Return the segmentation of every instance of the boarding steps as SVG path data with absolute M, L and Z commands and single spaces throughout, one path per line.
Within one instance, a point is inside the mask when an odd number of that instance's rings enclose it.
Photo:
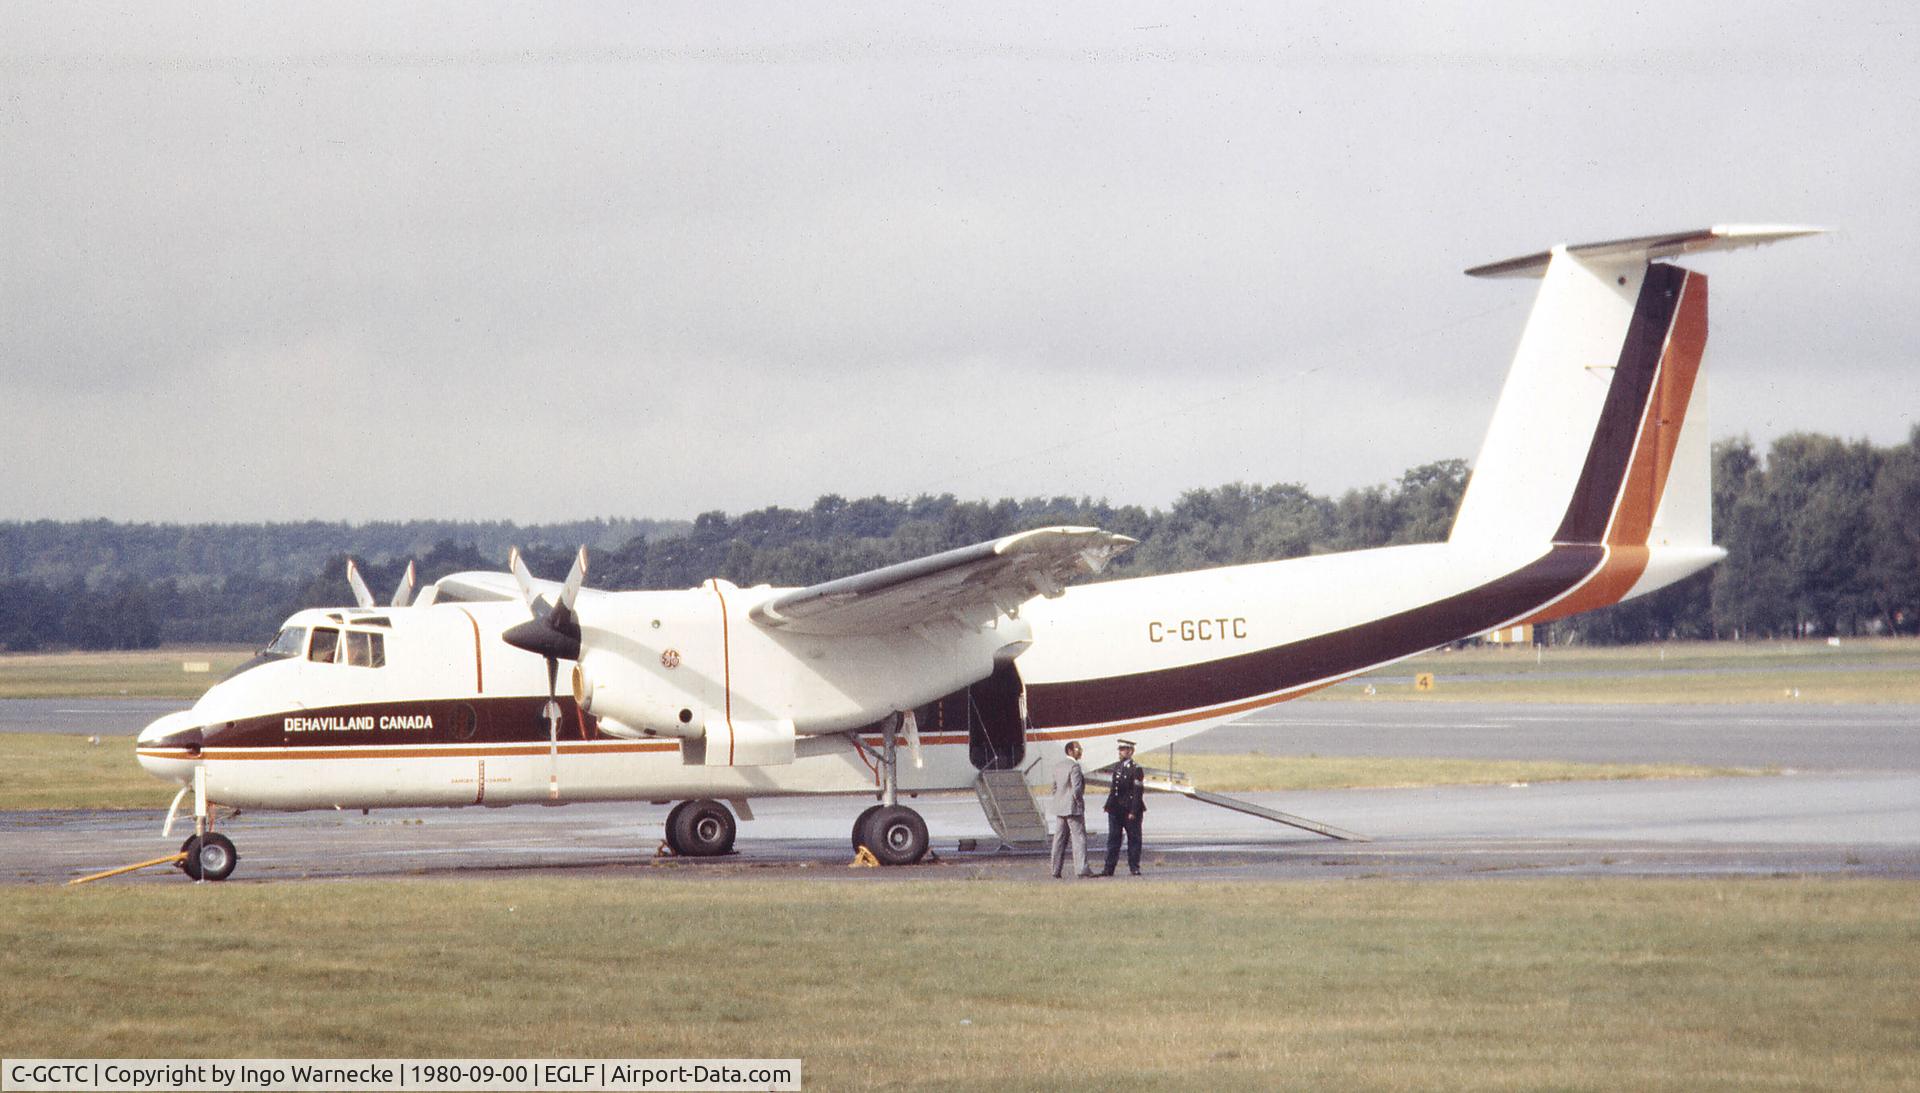
M 987 770 L 980 773 L 974 785 L 987 819 L 1001 842 L 1001 849 L 1016 849 L 1048 846 L 1051 838 L 1045 819 L 1021 771 L 1017 770 Z
M 1141 782 L 1145 788 L 1154 791 L 1176 793 L 1204 803 L 1309 831 L 1340 841 L 1369 842 L 1368 837 L 1346 830 L 1276 810 L 1248 801 L 1199 789 L 1189 784 L 1148 777 Z

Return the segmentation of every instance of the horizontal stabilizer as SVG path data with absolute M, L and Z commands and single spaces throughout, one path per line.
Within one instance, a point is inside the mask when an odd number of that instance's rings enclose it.
M 1556 248 L 1588 262 L 1601 263 L 1624 262 L 1636 264 L 1652 260 L 1693 253 L 1729 250 L 1760 245 L 1825 232 L 1823 228 L 1793 225 L 1721 225 L 1703 229 L 1582 244 L 1573 244 Z M 1554 252 L 1550 250 L 1466 269 L 1466 275 L 1480 277 L 1538 277 L 1543 275 Z

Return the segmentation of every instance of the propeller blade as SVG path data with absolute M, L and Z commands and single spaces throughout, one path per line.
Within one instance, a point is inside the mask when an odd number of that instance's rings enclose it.
M 550 679 L 556 669 L 555 658 L 577 660 L 581 650 L 581 629 L 572 607 L 585 578 L 587 562 L 585 548 L 579 550 L 572 570 L 555 603 L 550 603 L 537 593 L 532 576 L 516 546 L 510 553 L 509 564 L 533 618 L 503 631 L 502 638 L 513 646 L 548 658 Z
M 532 609 L 537 599 L 532 577 L 517 546 L 510 548 L 509 567 L 522 592 L 524 602 Z
M 586 548 L 581 546 L 556 603 L 547 616 L 547 623 L 560 632 L 578 637 L 579 628 L 573 608 L 587 573 L 588 564 Z
M 346 570 L 347 579 L 354 595 L 357 605 L 361 608 L 373 608 L 377 603 L 362 577 L 354 560 L 349 557 L 347 561 Z
M 412 601 L 416 583 L 416 570 L 414 561 L 410 561 L 393 595 L 390 606 L 398 608 L 407 606 Z

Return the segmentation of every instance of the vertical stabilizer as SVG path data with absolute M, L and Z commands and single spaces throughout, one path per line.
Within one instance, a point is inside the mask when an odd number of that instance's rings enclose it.
M 1718 227 L 1699 231 L 1568 246 L 1467 271 L 1477 276 L 1539 276 L 1542 282 L 1449 541 L 1480 548 L 1534 550 L 1553 544 L 1603 546 L 1606 561 L 1593 578 L 1535 622 L 1604 605 L 1666 584 L 1715 561 L 1722 553 L 1712 546 L 1709 434 L 1701 369 L 1707 334 L 1707 279 L 1654 258 L 1753 245 L 1815 232 L 1794 227 Z

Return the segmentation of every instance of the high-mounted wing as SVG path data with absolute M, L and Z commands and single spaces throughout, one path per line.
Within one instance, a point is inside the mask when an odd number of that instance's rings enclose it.
M 986 626 L 1000 614 L 1016 616 L 1021 604 L 1036 595 L 1058 596 L 1072 578 L 1101 571 L 1113 557 L 1135 544 L 1135 539 L 1089 527 L 1053 527 L 1033 530 L 792 591 L 757 605 L 749 615 L 759 625 L 801 633 L 840 635 L 884 632 L 951 621 L 973 628 Z

